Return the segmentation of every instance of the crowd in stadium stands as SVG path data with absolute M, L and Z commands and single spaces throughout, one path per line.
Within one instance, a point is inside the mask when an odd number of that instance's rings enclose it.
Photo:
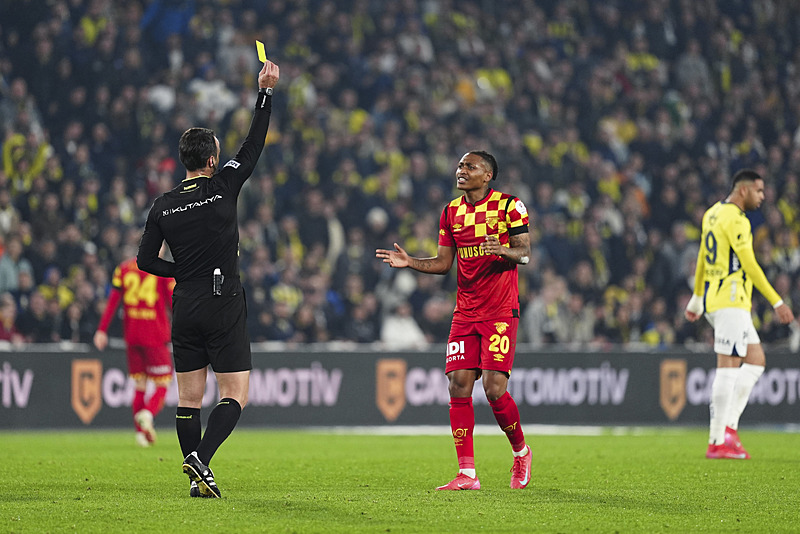
M 750 166 L 766 176 L 766 201 L 752 217 L 757 257 L 780 295 L 797 313 L 800 289 L 800 3 L 780 0 L 644 0 L 640 1 L 538 0 L 487 2 L 472 0 L 0 0 L 0 238 L 0 337 L 13 343 L 70 341 L 90 342 L 109 290 L 110 275 L 117 263 L 135 254 L 147 210 L 155 197 L 182 179 L 176 141 L 186 128 L 197 125 L 213 128 L 221 139 L 223 162 L 232 156 L 248 129 L 259 67 L 253 41 L 260 39 L 281 71 L 265 153 L 240 197 L 241 269 L 248 299 L 251 341 L 384 343 L 393 349 L 445 342 L 454 305 L 455 273 L 436 277 L 387 268 L 373 253 L 396 242 L 416 256 L 436 255 L 438 218 L 446 202 L 458 195 L 454 185 L 455 163 L 468 149 L 488 149 L 499 161 L 498 187 L 521 198 L 530 209 L 533 258 L 520 272 L 522 303 L 520 342 L 539 347 L 557 343 L 572 350 L 603 350 L 612 346 L 655 348 L 707 342 L 711 330 L 681 318 L 690 294 L 703 210 L 727 194 L 731 173 Z M 773 320 L 773 309 L 762 299 L 755 299 L 755 323 L 765 343 L 786 342 L 791 332 Z

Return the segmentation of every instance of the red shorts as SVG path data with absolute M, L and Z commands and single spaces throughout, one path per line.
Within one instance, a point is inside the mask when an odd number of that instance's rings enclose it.
M 168 377 L 171 379 L 173 371 L 172 357 L 167 344 L 160 346 L 149 347 L 141 346 L 128 346 L 127 350 L 128 370 L 129 374 L 133 377 L 165 378 Z
M 496 319 L 479 322 L 462 321 L 454 318 L 452 322 L 448 342 L 445 373 L 462 369 L 470 369 L 493 370 L 509 374 L 513 364 L 519 318 Z

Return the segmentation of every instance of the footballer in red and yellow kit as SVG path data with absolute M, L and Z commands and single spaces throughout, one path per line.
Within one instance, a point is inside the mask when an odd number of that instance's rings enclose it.
M 171 338 L 171 298 L 175 283 L 174 279 L 163 278 L 143 272 L 138 267 L 134 257 L 117 266 L 112 277 L 112 288 L 94 339 L 96 347 L 102 351 L 108 344 L 107 331 L 121 301 L 123 308 L 123 331 L 126 344 L 128 371 L 135 383 L 133 410 L 138 442 L 144 446 L 154 441 L 155 433 L 152 429 L 152 419 L 162 408 L 168 385 L 172 381 L 173 369 L 172 357 L 168 345 Z M 152 381 L 157 387 L 149 399 L 145 399 L 147 380 Z
M 408 267 L 423 273 L 444 274 L 457 262 L 457 298 L 447 347 L 445 370 L 449 383 L 451 428 L 459 465 L 458 476 L 438 490 L 480 490 L 480 482 L 476 474 L 473 443 L 474 415 L 472 400 L 474 383 L 480 378 L 497 423 L 510 442 L 514 458 L 510 488 L 524 489 L 530 481 L 532 454 L 525 441 L 517 405 L 506 389 L 513 362 L 519 317 L 519 297 L 517 265 L 528 263 L 530 254 L 527 211 L 523 202 L 514 196 L 494 190 L 488 184 L 497 178 L 498 166 L 494 157 L 486 151 L 470 151 L 462 157 L 456 169 L 456 187 L 465 194 L 449 202 L 441 213 L 437 256 L 429 258 L 413 258 L 395 242 L 394 250 L 376 249 L 376 257 L 394 268 Z
M 523 202 L 513 196 L 490 189 L 486 197 L 471 205 L 464 195 L 453 200 L 444 209 L 440 217 L 439 245 L 456 248 L 458 288 L 456 304 L 449 338 L 445 373 L 457 369 L 490 369 L 509 373 L 512 367 L 519 315 L 519 298 L 517 265 L 500 256 L 485 252 L 481 246 L 487 235 L 495 236 L 502 247 L 508 247 L 510 237 L 528 232 L 528 214 Z

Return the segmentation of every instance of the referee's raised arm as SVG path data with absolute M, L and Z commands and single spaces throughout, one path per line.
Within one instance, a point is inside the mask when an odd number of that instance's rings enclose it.
M 279 67 L 267 59 L 260 72 L 258 79 L 259 89 L 252 121 L 248 134 L 233 160 L 239 165 L 234 179 L 241 180 L 233 188 L 240 187 L 251 174 L 264 147 L 271 114 L 271 104 L 273 89 L 279 79 Z

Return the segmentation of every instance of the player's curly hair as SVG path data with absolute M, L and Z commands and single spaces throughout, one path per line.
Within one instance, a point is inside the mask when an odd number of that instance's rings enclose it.
M 217 150 L 214 131 L 207 128 L 194 127 L 185 131 L 182 135 L 179 142 L 179 158 L 181 162 L 188 171 L 194 171 L 205 167 L 210 157 L 217 155 Z
M 496 180 L 499 172 L 498 164 L 494 156 L 486 151 L 478 150 L 474 150 L 467 153 L 476 155 L 480 157 L 491 167 L 492 171 L 492 180 Z

